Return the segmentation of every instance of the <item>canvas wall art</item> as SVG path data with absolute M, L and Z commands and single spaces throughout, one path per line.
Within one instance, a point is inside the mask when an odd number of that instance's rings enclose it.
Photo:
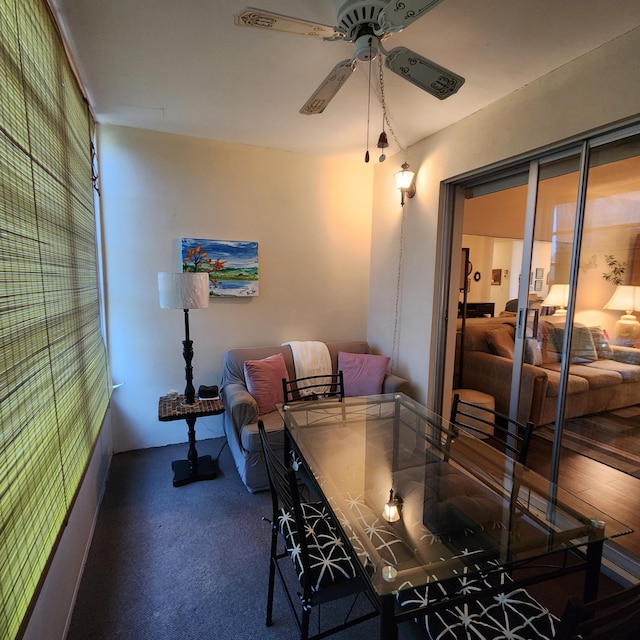
M 258 242 L 217 240 L 190 238 L 181 238 L 181 256 L 183 272 L 205 272 L 209 274 L 211 297 L 238 297 L 257 296 L 259 293 Z

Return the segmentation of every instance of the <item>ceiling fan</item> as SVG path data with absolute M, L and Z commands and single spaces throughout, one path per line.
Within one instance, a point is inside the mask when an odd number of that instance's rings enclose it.
M 237 26 L 253 27 L 308 36 L 323 40 L 352 42 L 356 45 L 354 55 L 336 65 L 300 110 L 303 115 L 321 114 L 355 69 L 358 61 L 370 62 L 380 54 L 385 55 L 387 68 L 432 95 L 442 100 L 456 93 L 466 80 L 462 77 L 402 46 L 386 51 L 381 42 L 394 32 L 399 32 L 444 0 L 338 0 L 334 0 L 337 17 L 337 26 L 333 27 L 250 7 L 234 15 L 234 21 Z

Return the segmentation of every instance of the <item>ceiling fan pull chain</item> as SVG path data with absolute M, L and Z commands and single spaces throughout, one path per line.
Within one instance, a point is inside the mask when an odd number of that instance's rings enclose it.
M 368 163 L 370 158 L 369 149 L 370 116 L 371 96 L 371 78 L 372 74 L 371 69 L 371 62 L 369 62 L 369 74 L 368 91 L 367 114 L 367 136 L 366 145 L 367 147 L 365 157 L 365 163 Z M 369 51 L 371 56 L 372 46 L 372 40 L 370 37 L 369 42 Z M 371 60 L 371 57 L 369 59 Z
M 383 66 L 381 56 L 378 61 L 379 71 L 380 99 L 383 115 L 383 133 L 384 131 L 384 124 L 385 122 L 392 137 L 401 152 L 406 155 L 406 150 L 399 142 L 390 121 L 387 110 L 387 107 L 384 89 Z

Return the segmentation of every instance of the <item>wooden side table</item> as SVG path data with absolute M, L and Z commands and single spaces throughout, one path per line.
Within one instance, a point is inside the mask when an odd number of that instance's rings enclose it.
M 196 448 L 195 424 L 198 417 L 220 414 L 224 412 L 224 404 L 220 398 L 212 399 L 201 399 L 190 405 L 184 402 L 184 395 L 160 396 L 158 410 L 158 421 L 171 421 L 185 419 L 188 425 L 189 445 L 187 460 L 179 460 L 171 462 L 174 473 L 173 486 L 178 487 L 195 481 L 215 479 L 217 473 L 217 462 L 209 455 L 199 457 Z

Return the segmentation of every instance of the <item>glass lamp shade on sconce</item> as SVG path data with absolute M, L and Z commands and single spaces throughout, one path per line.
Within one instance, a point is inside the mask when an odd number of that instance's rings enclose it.
M 397 522 L 400 518 L 401 500 L 394 496 L 393 488 L 390 492 L 389 501 L 385 503 L 382 515 L 385 520 L 390 523 Z
M 605 309 L 620 310 L 625 312 L 616 323 L 616 328 L 615 332 L 616 338 L 620 344 L 631 345 L 635 344 L 640 337 L 640 324 L 635 316 L 632 312 L 636 309 L 640 308 L 640 287 L 631 285 L 618 285 L 612 297 L 605 305 Z
M 409 164 L 405 162 L 401 167 L 401 171 L 396 172 L 395 175 L 396 187 L 401 191 L 401 206 L 405 205 L 406 197 L 413 198 L 416 192 L 415 185 L 415 174 L 413 171 L 409 171 Z

